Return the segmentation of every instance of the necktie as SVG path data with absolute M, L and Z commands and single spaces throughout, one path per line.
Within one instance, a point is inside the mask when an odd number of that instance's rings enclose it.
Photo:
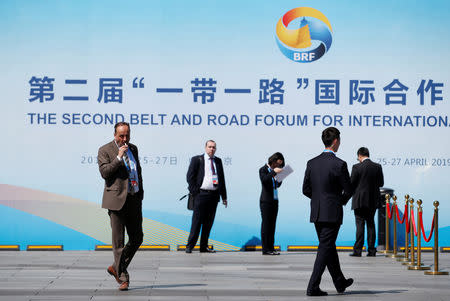
M 213 158 L 210 158 L 211 162 L 211 166 L 212 174 L 215 175 L 216 173 L 213 162 Z
M 123 155 L 126 165 L 129 175 L 131 173 L 131 169 L 129 157 L 128 157 L 127 153 L 124 153 Z
M 131 180 L 131 167 L 129 158 L 127 154 L 128 153 L 124 153 L 123 157 L 125 161 L 126 167 L 129 175 L 128 179 L 129 185 L 128 184 L 129 189 L 128 189 L 130 193 L 134 193 L 134 189 Z
M 213 182 L 213 186 L 216 187 L 218 186 L 218 181 L 215 168 L 214 167 L 214 161 L 213 163 L 214 159 L 212 158 L 210 158 L 211 165 L 212 177 Z

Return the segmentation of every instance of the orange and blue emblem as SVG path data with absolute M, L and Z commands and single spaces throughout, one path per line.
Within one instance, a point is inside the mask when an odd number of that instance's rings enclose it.
M 332 28 L 330 23 L 324 14 L 314 8 L 306 7 L 300 7 L 290 10 L 281 17 L 276 26 L 276 37 L 277 43 L 281 51 L 285 56 L 293 61 L 301 63 L 307 63 L 315 61 L 319 59 L 330 49 L 332 41 Z M 302 18 L 299 27 L 295 29 L 288 28 L 291 23 L 298 18 Z

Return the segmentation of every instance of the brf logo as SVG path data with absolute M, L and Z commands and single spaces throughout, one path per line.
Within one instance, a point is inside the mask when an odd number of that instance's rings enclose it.
M 287 12 L 281 17 L 276 26 L 276 41 L 281 51 L 285 56 L 293 61 L 301 63 L 307 63 L 315 61 L 321 58 L 330 48 L 332 41 L 332 28 L 330 23 L 326 16 L 316 9 L 307 7 L 298 7 Z

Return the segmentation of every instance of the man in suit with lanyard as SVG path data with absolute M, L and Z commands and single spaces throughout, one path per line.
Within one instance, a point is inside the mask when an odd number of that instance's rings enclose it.
M 374 217 L 376 210 L 379 206 L 380 194 L 380 189 L 384 184 L 384 179 L 381 165 L 374 162 L 369 159 L 369 150 L 365 147 L 361 147 L 357 152 L 358 160 L 360 163 L 353 165 L 351 176 L 351 181 L 354 189 L 354 193 L 352 199 L 352 210 L 354 210 L 356 227 L 356 239 L 353 251 L 350 256 L 360 257 L 361 255 L 364 242 L 364 233 L 365 223 L 367 223 L 367 234 L 368 252 L 367 256 L 376 256 L 375 241 L 376 237 Z
M 114 263 L 107 268 L 107 272 L 113 276 L 120 285 L 118 290 L 128 290 L 129 284 L 129 276 L 127 268 L 143 240 L 142 217 L 143 184 L 137 146 L 129 143 L 130 137 L 130 127 L 128 123 L 124 122 L 120 122 L 115 125 L 114 140 L 100 147 L 98 153 L 98 163 L 101 176 L 105 181 L 102 204 L 102 208 L 108 209 L 112 233 L 112 245 L 114 257 Z M 129 237 L 128 242 L 124 247 L 125 233 L 125 228 Z
M 325 150 L 318 156 L 308 161 L 303 184 L 303 194 L 311 199 L 311 207 L 310 222 L 314 223 L 319 242 L 319 244 L 312 274 L 308 285 L 307 292 L 307 296 L 324 296 L 328 294 L 319 288 L 322 275 L 326 266 L 330 273 L 334 284 L 338 293 L 343 293 L 347 287 L 354 283 L 352 278 L 346 279 L 341 270 L 339 259 L 335 244 L 343 217 L 343 207 L 348 201 L 352 194 L 352 188 L 346 162 L 336 157 L 335 153 L 338 151 L 340 144 L 340 134 L 339 130 L 333 127 L 328 127 L 322 133 L 322 140 L 325 146 Z
M 194 197 L 194 205 L 191 228 L 186 248 L 186 253 L 191 253 L 197 242 L 201 228 L 200 248 L 200 252 L 212 253 L 216 252 L 208 247 L 208 242 L 209 236 L 214 220 L 218 203 L 221 197 L 224 205 L 227 206 L 227 196 L 223 166 L 220 158 L 215 157 L 216 147 L 216 143 L 212 140 L 208 140 L 205 145 L 205 154 L 192 157 L 187 174 L 187 180 L 189 187 L 189 191 Z

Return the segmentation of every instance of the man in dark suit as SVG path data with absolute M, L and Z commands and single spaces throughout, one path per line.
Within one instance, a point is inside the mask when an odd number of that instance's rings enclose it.
M 367 234 L 368 252 L 367 256 L 376 256 L 375 241 L 376 237 L 374 217 L 376 210 L 379 206 L 380 194 L 379 188 L 384 185 L 384 179 L 381 165 L 373 162 L 369 158 L 369 150 L 365 147 L 361 147 L 357 153 L 359 163 L 352 166 L 351 180 L 354 191 L 352 202 L 352 210 L 354 210 L 356 227 L 356 240 L 353 251 L 350 256 L 360 257 L 361 255 L 364 242 L 364 226 L 367 222 Z
M 129 144 L 130 136 L 130 127 L 128 123 L 124 122 L 120 122 L 115 125 L 114 140 L 100 147 L 98 153 L 98 163 L 101 176 L 105 181 L 102 204 L 102 208 L 108 209 L 112 231 L 112 245 L 114 257 L 114 263 L 107 268 L 107 272 L 113 276 L 120 285 L 118 290 L 128 290 L 129 284 L 129 276 L 127 268 L 143 240 L 142 217 L 143 184 L 137 146 Z M 125 228 L 129 237 L 128 242 L 124 247 L 125 233 L 124 235 Z
M 318 156 L 308 161 L 303 184 L 303 194 L 311 199 L 311 207 L 310 222 L 314 223 L 319 242 L 319 244 L 313 271 L 308 285 L 307 292 L 307 296 L 324 296 L 328 294 L 319 288 L 322 275 L 326 267 L 328 268 L 338 293 L 343 293 L 347 287 L 354 283 L 352 278 L 346 279 L 341 270 L 335 243 L 343 217 L 343 207 L 348 201 L 352 194 L 352 188 L 346 162 L 336 157 L 335 152 L 338 151 L 340 144 L 340 134 L 339 130 L 333 127 L 329 127 L 322 132 L 322 140 L 325 146 L 325 150 Z
M 209 236 L 214 220 L 218 203 L 221 197 L 224 205 L 227 206 L 227 196 L 223 166 L 220 158 L 214 156 L 216 151 L 216 143 L 212 140 L 208 140 L 205 145 L 205 154 L 192 157 L 187 174 L 187 179 L 189 192 L 194 196 L 194 206 L 190 233 L 186 247 L 186 253 L 191 253 L 197 242 L 201 229 L 200 248 L 200 252 L 214 253 L 215 251 L 207 247 Z

